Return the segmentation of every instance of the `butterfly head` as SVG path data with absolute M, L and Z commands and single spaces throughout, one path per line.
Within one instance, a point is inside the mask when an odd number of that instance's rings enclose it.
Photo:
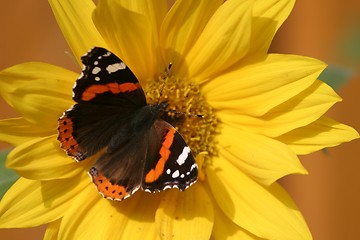
M 152 106 L 153 111 L 157 113 L 161 112 L 165 112 L 167 107 L 168 107 L 169 104 L 166 102 L 161 102 L 153 105 L 149 105 Z

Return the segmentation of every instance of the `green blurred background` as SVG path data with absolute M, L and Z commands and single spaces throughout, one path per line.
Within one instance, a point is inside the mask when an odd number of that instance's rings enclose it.
M 318 58 L 328 63 L 331 67 L 322 75 L 322 79 L 331 81 L 334 86 L 342 85 L 337 92 L 345 99 L 329 111 L 328 115 L 339 121 L 350 125 L 360 131 L 360 113 L 359 109 L 360 97 L 360 0 L 315 0 L 298 0 L 292 13 L 278 33 L 271 48 L 271 52 L 299 54 Z M 360 213 L 360 141 L 358 140 L 329 150 L 325 152 L 318 152 L 301 158 L 303 163 L 309 172 L 309 176 L 289 176 L 281 180 L 282 183 L 294 198 L 302 212 L 313 234 L 315 240 L 357 239 L 360 235 L 359 219 Z M 29 61 L 43 61 L 64 67 L 79 72 L 78 67 L 68 52 L 70 51 L 55 21 L 47 1 L 43 0 L 14 0 L 10 1 L 2 1 L 0 11 L 1 36 L 0 41 L 0 70 L 18 63 Z M 22 239 L 30 240 L 35 239 L 42 239 L 45 227 L 41 226 L 33 229 L 0 229 L 0 239 L 9 239 L 13 240 Z M 17 116 L 17 114 L 0 99 L 0 119 Z M 10 147 L 5 144 L 0 144 L 0 149 L 6 149 Z

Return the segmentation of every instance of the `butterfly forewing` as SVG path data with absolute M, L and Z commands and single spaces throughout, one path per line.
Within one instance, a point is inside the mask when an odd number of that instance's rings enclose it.
M 75 83 L 73 90 L 73 98 L 76 102 L 81 103 L 112 105 L 120 106 L 124 108 L 137 108 L 146 105 L 146 101 L 144 93 L 137 79 L 130 69 L 114 54 L 103 48 L 95 47 L 81 58 L 84 65 L 84 68 L 81 75 Z
M 61 143 L 61 147 L 71 156 L 79 161 L 94 154 L 103 148 L 107 146 L 115 130 L 121 127 L 128 121 L 131 114 L 142 107 L 147 105 L 144 93 L 137 79 L 128 67 L 116 56 L 107 50 L 102 48 L 95 47 L 82 57 L 84 68 L 81 75 L 75 83 L 73 90 L 73 99 L 78 103 L 65 112 L 59 120 L 59 134 L 58 138 Z
M 198 168 L 191 150 L 182 137 L 175 129 L 175 128 L 168 123 L 162 120 L 156 120 L 153 126 L 158 135 L 162 136 L 162 141 L 161 146 L 158 150 L 156 158 L 148 158 L 145 164 L 145 168 L 142 186 L 143 189 L 150 192 L 159 191 L 169 188 L 177 188 L 183 191 L 197 180 Z

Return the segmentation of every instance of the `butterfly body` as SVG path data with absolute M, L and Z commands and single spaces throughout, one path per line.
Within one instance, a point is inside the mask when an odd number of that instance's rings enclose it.
M 64 151 L 77 161 L 82 161 L 103 149 L 106 149 L 89 171 L 89 175 L 100 193 L 106 198 L 114 200 L 121 200 L 130 196 L 140 188 L 149 192 L 161 191 L 170 188 L 176 188 L 184 190 L 196 181 L 198 169 L 190 149 L 184 140 L 174 127 L 159 117 L 159 113 L 165 110 L 168 104 L 166 102 L 148 105 L 143 91 L 137 79 L 126 65 L 112 53 L 105 49 L 95 47 L 82 58 L 84 68 L 73 89 L 73 98 L 77 103 L 59 118 L 58 138 Z

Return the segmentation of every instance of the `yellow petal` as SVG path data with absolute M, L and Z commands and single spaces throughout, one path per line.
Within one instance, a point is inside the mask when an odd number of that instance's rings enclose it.
M 250 46 L 249 52 L 247 53 L 247 57 L 253 58 L 257 56 L 261 56 L 266 54 L 268 50 L 274 36 L 277 31 L 282 24 L 286 19 L 290 13 L 295 3 L 295 0 L 256 0 L 254 3 L 252 20 L 252 24 Z
M 0 141 L 9 143 L 14 146 L 17 146 L 32 139 L 49 135 L 55 132 L 50 130 L 45 130 L 37 126 L 30 123 L 23 118 L 19 118 L 14 118 L 10 119 L 0 120 Z
M 184 192 L 181 192 L 176 189 L 166 191 L 155 216 L 155 221 L 159 233 L 162 239 L 185 240 L 189 239 L 189 235 L 193 239 L 201 240 L 202 239 L 206 240 L 210 239 L 214 219 L 212 203 L 207 193 L 201 183 L 196 183 Z
M 200 0 L 196 1 L 178 0 L 174 4 L 169 11 L 164 20 L 164 22 L 161 28 L 160 37 L 160 44 L 165 50 L 164 62 L 172 63 L 171 71 L 178 73 L 179 62 L 183 61 L 182 57 L 186 55 L 196 41 L 206 25 L 208 21 L 217 9 L 224 1 L 218 0 Z
M 234 0 L 228 0 L 216 11 L 206 26 L 191 50 L 185 58 L 185 63 L 182 67 L 182 72 L 186 72 L 186 67 L 188 70 L 189 76 L 198 80 L 200 84 L 202 82 L 211 76 L 222 71 L 241 59 L 248 52 L 251 30 L 251 18 L 253 1 L 251 0 L 242 1 Z
M 249 131 L 271 137 L 276 137 L 286 133 L 297 128 L 305 126 L 313 122 L 319 118 L 335 103 L 341 101 L 341 99 L 333 90 L 333 89 L 321 81 L 317 80 L 308 88 L 294 97 L 272 109 L 264 115 L 259 118 L 245 115 L 236 114 L 236 112 L 228 110 L 221 111 L 217 111 L 217 115 L 221 121 L 236 128 L 244 128 Z
M 18 146 L 8 154 L 6 162 L 7 167 L 12 169 L 22 176 L 30 179 L 41 180 L 51 180 L 56 179 L 71 178 L 85 170 L 92 161 L 86 160 L 78 163 L 66 155 L 64 151 L 60 147 L 60 143 L 56 140 L 57 135 L 52 135 L 52 136 L 40 138 L 36 138 Z
M 242 228 L 237 225 L 228 218 L 222 211 L 217 204 L 214 204 L 214 214 L 215 212 L 214 225 L 212 235 L 214 239 L 238 240 L 259 240 L 262 239 L 254 235 Z
M 291 55 L 269 54 L 265 60 L 257 63 L 236 69 L 228 73 L 223 74 L 208 82 L 202 87 L 202 91 L 205 95 L 209 104 L 216 109 L 224 110 L 229 109 L 240 114 L 245 114 L 253 116 L 259 116 L 264 114 L 276 106 L 293 97 L 303 91 L 314 83 L 321 72 L 327 65 L 318 60 L 306 57 Z
M 139 13 L 145 16 L 151 24 L 151 29 L 153 36 L 156 41 L 158 41 L 158 37 L 162 23 L 168 11 L 168 6 L 167 1 L 163 0 L 154 1 L 140 0 L 134 0 L 130 1 L 126 0 L 119 0 L 121 6 L 122 6 L 131 11 Z
M 269 187 L 264 186 L 259 184 L 240 171 L 225 159 L 215 158 L 211 166 L 207 166 L 206 172 L 209 185 L 220 208 L 229 219 L 239 226 L 259 237 L 267 239 L 311 239 L 311 234 L 300 212 L 297 208 L 295 204 L 283 188 L 279 184 L 275 183 Z
M 221 134 L 216 138 L 219 146 L 219 156 L 229 160 L 240 170 L 261 184 L 270 185 L 283 176 L 295 173 L 305 174 L 307 172 L 301 164 L 295 153 L 286 145 L 276 140 L 258 134 L 254 134 L 246 131 L 233 128 L 225 125 L 218 126 L 221 130 Z
M 95 7 L 94 1 L 88 0 L 49 0 L 52 9 L 58 24 L 62 31 L 77 61 L 81 65 L 80 57 L 84 55 L 91 48 L 95 46 L 104 47 L 106 48 L 106 44 L 98 31 L 95 26 L 92 20 L 91 15 Z
M 46 181 L 43 182 L 21 178 L 9 189 L 2 199 L 0 205 L 0 228 L 21 228 L 39 226 L 56 220 L 62 217 L 71 204 L 73 200 L 84 188 L 90 181 L 88 176 L 84 173 L 81 177 L 79 176 L 70 179 Z
M 60 219 L 53 222 L 47 224 L 47 228 L 44 236 L 44 240 L 57 240 L 58 238 L 58 234 L 61 222 L 61 219 Z
M 102 198 L 93 186 L 89 186 L 81 192 L 68 208 L 68 210 L 62 220 L 59 233 L 59 239 L 129 239 L 133 240 L 156 239 L 156 231 L 154 221 L 155 209 L 157 209 L 159 197 L 152 194 L 150 195 L 142 192 L 138 192 L 133 196 L 121 202 L 113 201 Z
M 359 135 L 357 131 L 349 126 L 337 122 L 327 117 L 323 116 L 321 118 L 314 122 L 304 127 L 299 128 L 289 132 L 281 136 L 277 137 L 277 140 L 283 142 L 289 146 L 297 154 L 306 154 L 322 149 L 335 146 L 340 144 L 346 142 L 359 138 Z
M 13 66 L 0 72 L 0 95 L 29 122 L 39 127 L 46 129 L 56 129 L 57 123 L 57 119 L 61 116 L 63 111 L 69 108 L 73 103 L 71 97 L 73 85 L 78 76 L 78 74 L 56 66 L 44 63 L 35 62 L 31 62 Z
M 161 71 L 164 71 L 167 65 L 162 64 L 160 51 L 158 34 L 161 23 L 166 13 L 167 9 L 166 1 L 145 1 L 141 0 L 135 1 L 118 1 L 100 0 L 98 5 L 93 15 L 94 22 L 100 32 L 108 44 L 111 50 L 125 62 L 143 85 L 147 79 L 152 78 Z

